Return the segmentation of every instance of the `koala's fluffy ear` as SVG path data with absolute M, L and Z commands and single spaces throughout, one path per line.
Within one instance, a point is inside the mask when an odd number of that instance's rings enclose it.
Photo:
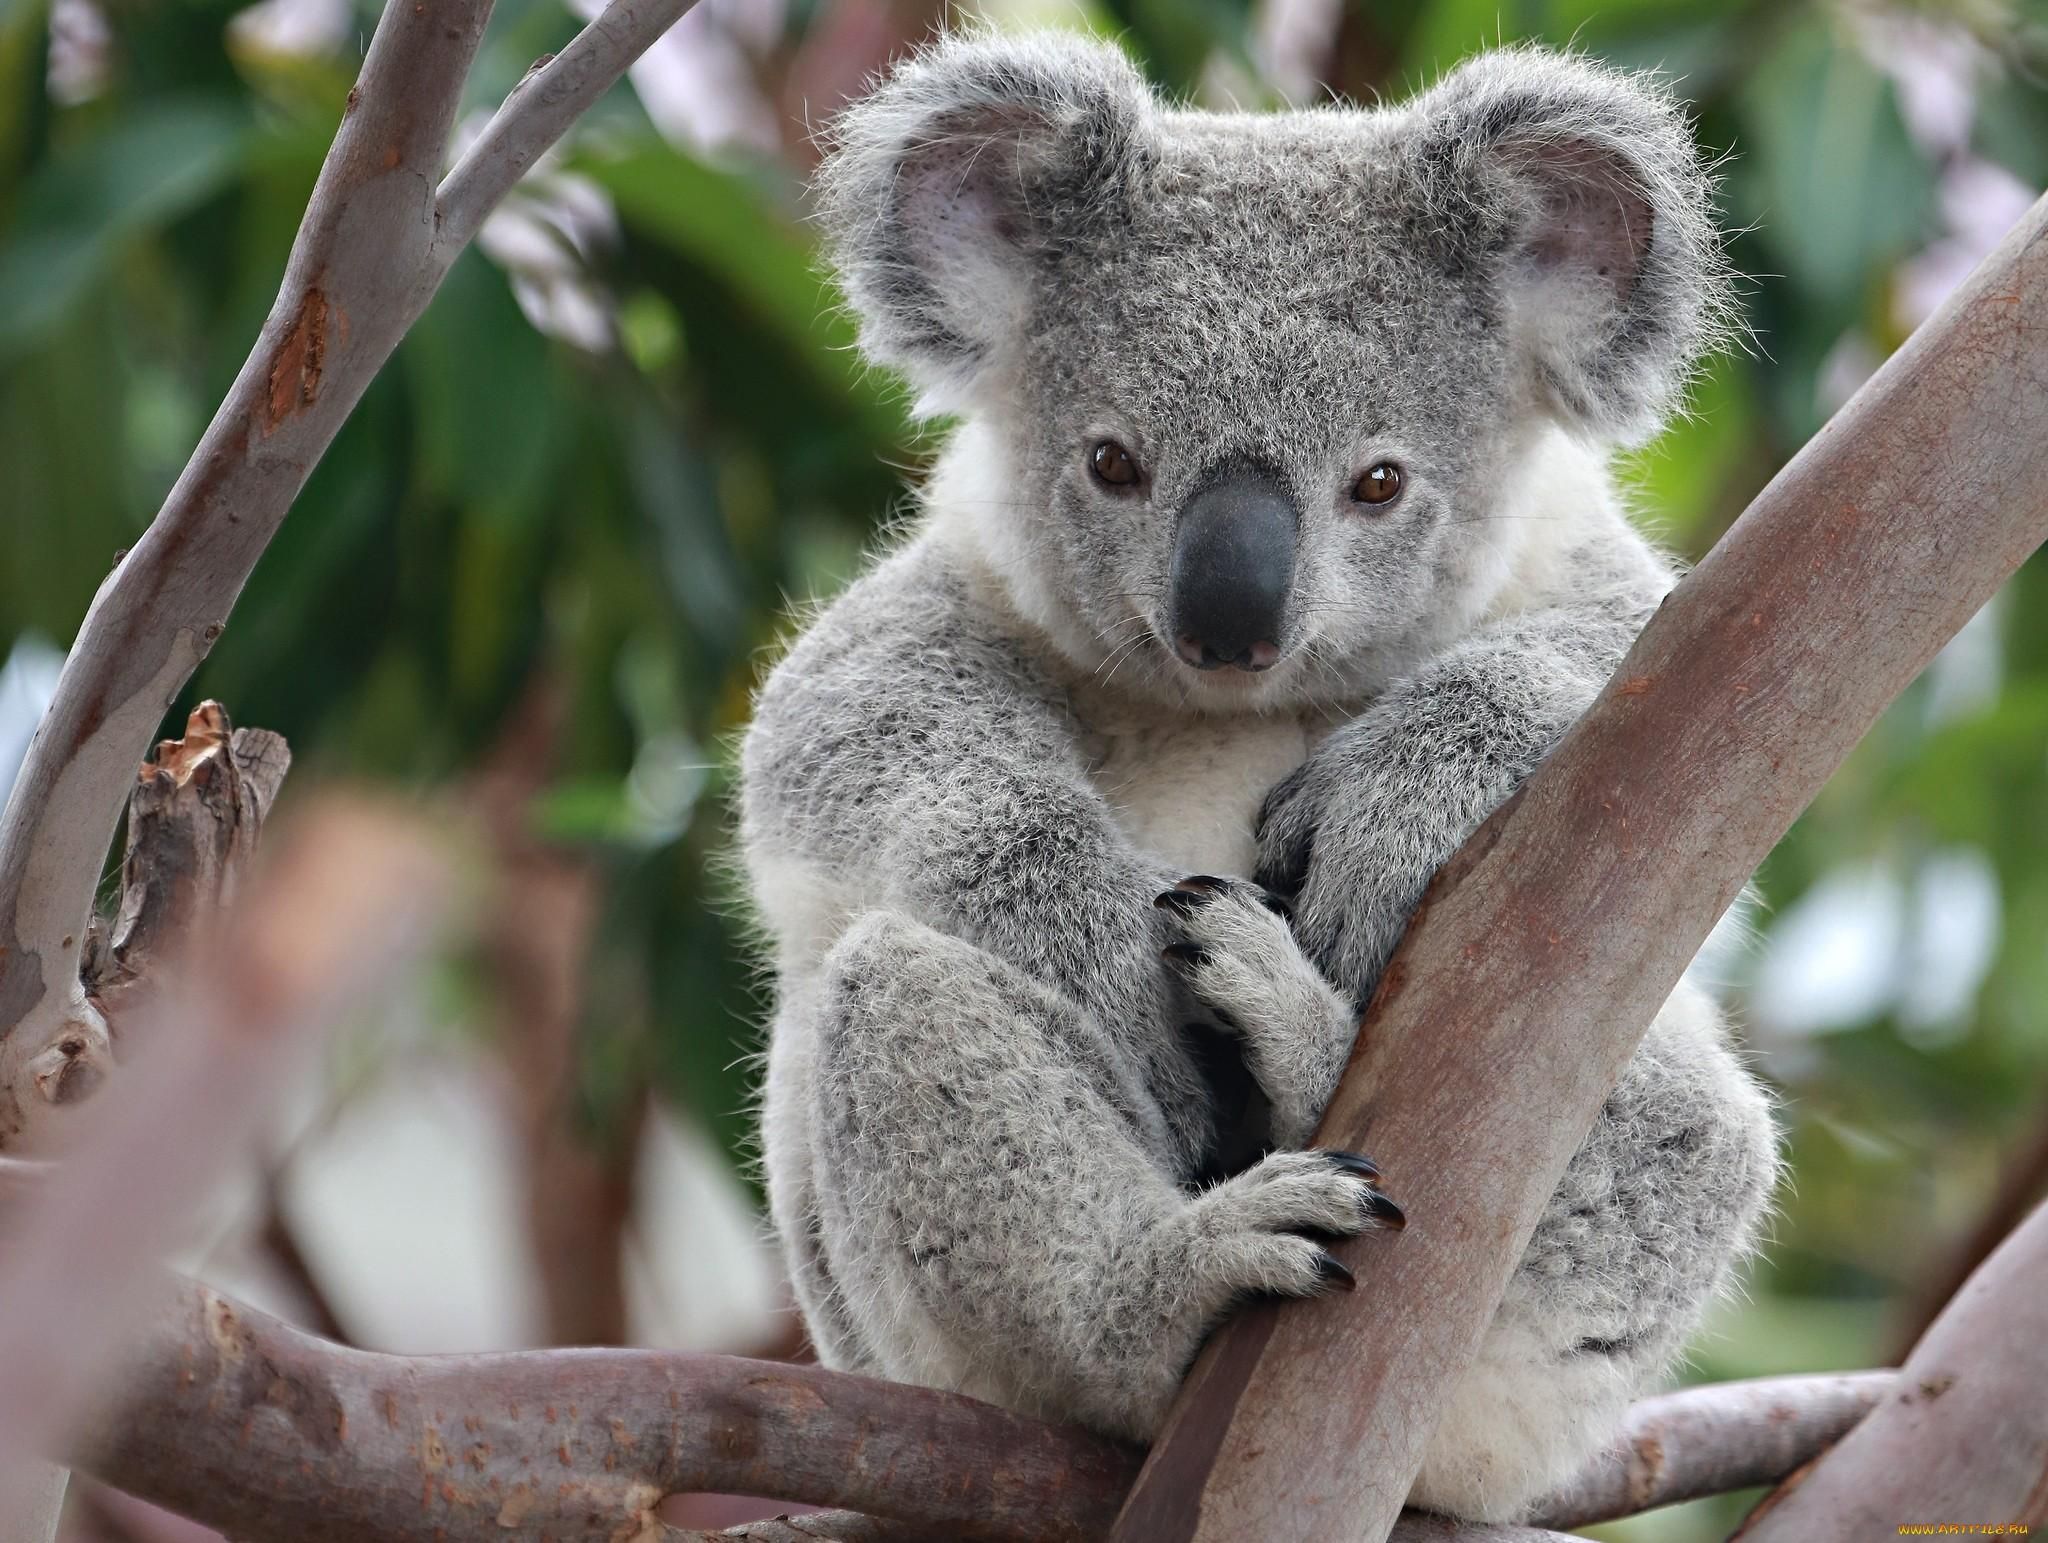
M 880 86 L 837 119 L 815 191 L 831 255 L 859 321 L 862 347 L 877 362 L 901 368 L 920 391 L 922 409 L 952 409 L 1024 325 L 1030 262 L 1052 242 L 1071 238 L 1113 214 L 1129 186 L 1151 97 L 1140 75 L 1115 47 L 1048 32 L 1023 38 L 950 37 L 898 66 Z
M 1649 438 L 1676 407 L 1701 351 L 1720 341 L 1729 309 L 1727 273 L 1713 222 L 1711 177 L 1700 161 L 1684 111 L 1662 87 L 1576 57 L 1516 48 L 1470 60 L 1413 105 L 1412 132 L 1429 203 L 1459 263 L 1500 261 L 1515 326 L 1540 388 L 1563 419 L 1597 438 L 1627 444 Z

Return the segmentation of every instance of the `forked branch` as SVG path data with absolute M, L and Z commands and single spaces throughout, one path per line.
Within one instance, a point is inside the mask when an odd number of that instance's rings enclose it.
M 489 212 L 520 176 L 694 0 L 615 0 L 556 58 L 529 75 L 446 182 L 440 177 L 456 110 L 491 0 L 388 0 L 299 230 L 277 300 L 248 359 L 154 521 L 101 587 L 66 661 L 57 688 L 0 819 L 0 1148 L 24 1148 L 39 1139 L 58 1084 L 36 1078 L 53 1048 L 70 1042 L 95 1080 L 109 1063 L 108 1027 L 78 978 L 90 903 L 133 771 L 173 699 L 219 636 L 250 572 L 343 422 Z
M 2048 1523 L 2048 1292 L 2048 1204 L 2041 1205 L 1973 1274 L 1915 1347 L 1885 1398 L 1841 1443 L 1763 1503 L 1741 1532 L 1745 1543 L 1788 1543 L 1823 1536 L 1859 1537 L 1894 1532 L 1902 1519 L 1960 1520 L 2038 1527 Z

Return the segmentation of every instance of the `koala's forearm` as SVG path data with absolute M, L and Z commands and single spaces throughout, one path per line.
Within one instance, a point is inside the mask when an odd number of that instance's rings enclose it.
M 773 931 L 822 949 L 834 928 L 862 908 L 887 907 L 989 951 L 1074 1000 L 1114 1034 L 1151 1025 L 1164 1003 L 1159 924 L 1150 900 L 1173 876 L 1138 854 L 1081 768 L 1060 701 L 961 605 L 937 562 L 900 559 L 865 580 L 817 623 L 763 690 L 744 749 L 743 838 L 757 896 Z
M 1333 733 L 1307 763 L 1268 797 L 1260 822 L 1259 877 L 1268 887 L 1294 899 L 1302 945 L 1337 986 L 1364 1004 L 1433 875 L 1492 812 L 1514 792 L 1596 696 L 1654 604 L 1659 574 L 1647 567 L 1632 582 L 1584 603 L 1510 617 L 1476 634 L 1389 689 L 1363 716 Z

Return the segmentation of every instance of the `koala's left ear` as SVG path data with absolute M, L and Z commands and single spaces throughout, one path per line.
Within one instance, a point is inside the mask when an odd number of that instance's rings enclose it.
M 1701 162 L 1682 108 L 1663 89 L 1585 59 L 1515 48 L 1470 60 L 1411 106 L 1410 139 L 1432 214 L 1457 263 L 1497 263 L 1515 327 L 1540 389 L 1563 420 L 1604 440 L 1633 444 L 1653 435 L 1678 404 L 1697 358 L 1722 335 L 1729 306 L 1726 271 L 1713 221 L 1711 178 Z
M 836 121 L 815 190 L 831 256 L 860 325 L 861 347 L 875 361 L 901 369 L 921 391 L 921 408 L 957 409 L 1028 324 L 1033 268 L 1051 250 L 1113 220 L 1144 156 L 1142 124 L 1153 99 L 1137 69 L 1113 46 L 1051 31 L 1022 37 L 950 36 L 908 60 Z

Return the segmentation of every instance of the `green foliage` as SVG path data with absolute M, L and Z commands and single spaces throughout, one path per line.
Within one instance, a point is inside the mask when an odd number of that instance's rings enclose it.
M 559 165 L 609 205 L 611 227 L 552 237 L 552 258 L 466 255 L 313 477 L 192 689 L 290 737 L 305 781 L 341 774 L 425 787 L 466 776 L 503 731 L 508 709 L 543 674 L 566 685 L 570 705 L 553 782 L 530 811 L 536 833 L 595 854 L 613 881 L 591 980 L 589 1095 L 596 1116 L 650 1074 L 740 1154 L 760 1011 L 721 872 L 730 739 L 789 604 L 841 582 L 923 455 L 893 387 L 860 367 L 801 218 L 806 125 L 786 117 L 784 154 L 694 154 L 666 141 L 623 87 L 572 138 Z M 0 8 L 0 635 L 68 638 L 117 550 L 132 542 L 176 474 L 261 324 L 372 16 L 328 50 L 283 54 L 228 31 L 229 0 L 110 4 L 102 81 L 73 100 L 48 89 L 46 5 L 8 0 Z M 1826 1033 L 1793 1033 L 1756 999 L 1756 1044 L 1781 1087 L 1798 1176 L 1750 1303 L 1731 1310 L 1698 1369 L 1715 1375 L 1871 1363 L 1891 1352 L 1902 1302 L 1985 1200 L 2003 1146 L 2048 1085 L 2048 577 L 2037 560 L 1993 619 L 1981 657 L 1995 684 L 1959 707 L 1923 684 L 1892 712 L 1765 868 L 1768 934 L 1830 877 L 1868 868 L 1928 895 L 1930 861 L 1975 853 L 1993 876 L 2001 924 L 1987 969 L 1949 1022 L 1915 1020 L 1902 990 Z M 1631 462 L 1645 518 L 1696 558 L 1827 414 L 1856 358 L 1880 359 L 1903 335 L 1901 265 L 1945 234 L 1954 152 L 1909 133 L 1870 8 L 1739 0 L 1351 0 L 1328 50 L 1327 86 L 1355 99 L 1400 95 L 1485 43 L 1537 39 L 1680 75 L 1708 146 L 1729 152 L 1723 194 L 1755 346 L 1717 361 L 1696 392 L 1697 413 Z M 2047 6 L 1926 0 L 1919 20 L 1978 48 L 1969 149 L 2034 186 L 2048 179 Z M 1261 97 L 1247 0 L 1103 0 L 1086 23 L 1121 37 L 1163 85 Z M 469 93 L 485 107 L 576 25 L 557 0 L 501 0 Z M 559 285 L 583 296 L 597 336 L 566 342 L 527 319 Z M 788 38 L 756 59 L 767 80 L 828 6 L 791 7 Z M 1642 1523 L 1630 1536 L 1692 1538 L 1729 1515 Z

